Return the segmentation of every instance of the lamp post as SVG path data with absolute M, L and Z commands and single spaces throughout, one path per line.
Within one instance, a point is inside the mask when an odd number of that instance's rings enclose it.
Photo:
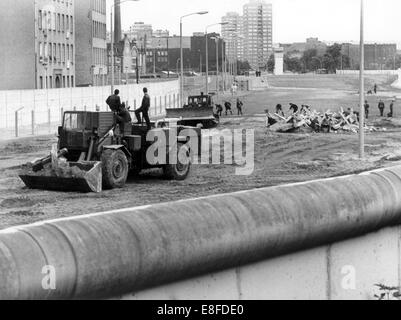
M 208 48 L 208 29 L 211 27 L 218 25 L 226 25 L 230 23 L 228 22 L 219 22 L 221 23 L 217 23 L 209 25 L 205 28 L 206 49 L 206 94 L 210 93 L 209 92 L 209 87 L 208 82 L 209 72 L 208 67 L 209 69 Z
M 182 22 L 184 18 L 194 15 L 203 15 L 208 13 L 208 11 L 198 11 L 200 12 L 196 12 L 185 15 L 180 18 L 180 58 L 181 70 L 180 89 L 180 102 L 181 106 L 183 103 L 183 99 L 184 81 L 184 74 L 183 45 L 182 36 L 183 38 L 182 32 L 183 34 L 183 24 Z
M 365 141 L 364 143 L 365 137 L 364 132 L 365 112 L 364 99 L 365 101 L 364 94 L 364 0 L 361 0 L 360 17 L 360 113 L 360 121 L 359 134 L 360 146 L 359 155 L 360 159 L 364 159 L 364 147 Z
M 138 0 L 122 0 L 120 1 L 115 3 L 111 6 L 110 10 L 111 20 L 110 19 L 111 23 L 110 27 L 111 29 L 111 94 L 115 93 L 114 92 L 114 47 L 113 20 L 113 9 L 117 4 L 118 6 L 125 2 L 132 1 L 140 1 Z
M 137 47 L 136 48 L 136 44 L 131 50 L 131 57 L 132 55 L 132 51 L 134 51 L 135 49 L 136 55 L 136 60 L 135 64 L 136 64 L 135 70 L 136 76 L 136 83 L 139 84 L 139 61 L 138 57 L 139 55 L 139 51 Z
M 217 95 L 219 92 L 219 42 L 218 44 L 220 37 L 217 36 L 210 39 L 214 39 L 216 42 L 216 89 Z
M 199 54 L 199 57 L 200 61 L 199 59 L 200 65 L 199 63 L 200 68 L 199 68 L 201 76 L 202 74 L 202 54 L 200 49 L 198 50 Z

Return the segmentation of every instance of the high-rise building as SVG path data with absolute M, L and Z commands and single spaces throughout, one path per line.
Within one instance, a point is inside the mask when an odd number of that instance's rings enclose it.
M 75 85 L 75 35 L 74 0 L 55 1 L 51 0 L 0 0 L 0 59 L 3 63 L 0 63 L 0 90 L 19 89 L 34 89 L 71 87 Z
M 272 5 L 262 0 L 249 0 L 251 1 L 243 6 L 243 33 L 244 59 L 248 61 L 251 67 L 255 70 L 265 69 L 270 55 L 273 53 L 272 21 Z
M 243 19 L 238 13 L 234 12 L 229 12 L 224 16 L 222 18 L 222 23 L 226 23 L 222 25 L 222 36 L 226 43 L 226 54 L 227 58 L 231 61 L 238 60 L 243 60 Z
M 107 54 L 106 31 L 106 0 L 78 0 L 75 5 L 75 15 L 76 25 L 79 26 L 76 30 L 76 35 L 75 39 L 76 47 L 76 86 L 82 86 L 92 85 L 94 86 L 106 84 L 107 72 Z

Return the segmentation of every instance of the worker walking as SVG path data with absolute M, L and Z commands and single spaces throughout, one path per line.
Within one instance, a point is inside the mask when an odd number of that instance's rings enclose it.
M 142 114 L 142 118 L 146 121 L 147 129 L 150 130 L 151 130 L 151 125 L 149 117 L 149 111 L 151 102 L 150 97 L 148 94 L 148 89 L 146 88 L 143 89 L 144 96 L 143 98 L 141 107 L 135 111 L 135 114 L 138 121 L 138 124 L 142 124 L 143 122 L 140 116 L 141 112 Z
M 108 105 L 111 110 L 111 111 L 116 113 L 119 112 L 119 111 L 121 107 L 121 100 L 119 96 L 120 91 L 117 88 L 114 92 L 114 94 L 108 97 L 106 101 L 107 106 Z
M 380 117 L 383 117 L 384 115 L 385 106 L 384 102 L 380 99 L 378 106 L 380 113 Z
M 365 117 L 367 120 L 369 117 L 369 111 L 370 105 L 369 105 L 367 100 L 366 100 L 364 105 Z
M 390 106 L 390 114 L 389 112 L 388 117 L 392 118 L 394 115 L 394 104 L 395 100 L 392 100 Z
M 216 104 L 216 108 L 217 114 L 219 117 L 222 117 L 223 108 L 220 104 Z
M 239 115 L 243 116 L 243 114 L 242 109 L 243 105 L 242 101 L 238 98 L 237 97 L 236 107 L 237 105 L 238 116 L 241 116 Z
M 232 116 L 233 114 L 231 107 L 232 106 L 230 102 L 226 101 L 224 105 L 225 107 L 225 114 L 227 117 L 228 113 L 229 112 L 230 112 Z

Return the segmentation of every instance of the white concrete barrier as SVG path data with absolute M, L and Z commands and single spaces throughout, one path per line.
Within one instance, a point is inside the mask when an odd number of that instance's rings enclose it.
M 68 88 L 59 89 L 39 90 L 24 90 L 0 91 L 0 129 L 5 128 L 13 128 L 15 124 L 15 111 L 19 109 L 23 108 L 19 113 L 19 126 L 31 126 L 32 119 L 31 115 L 33 110 L 35 114 L 36 125 L 48 122 L 49 109 L 52 122 L 60 122 L 61 110 L 81 110 L 96 111 L 96 106 L 100 106 L 101 111 L 106 111 L 107 107 L 105 101 L 110 94 L 110 86 L 102 87 Z M 152 105 L 150 112 L 151 116 L 157 116 L 162 115 L 166 107 L 171 107 L 169 100 L 167 99 L 168 105 L 164 105 L 165 97 L 179 94 L 179 84 L 178 80 L 171 81 L 115 86 L 120 90 L 120 94 L 122 101 L 128 102 L 132 108 L 140 105 L 143 95 L 142 91 L 143 87 L 147 87 L 152 98 L 152 102 L 157 98 L 157 105 Z M 163 104 L 160 106 L 160 98 Z

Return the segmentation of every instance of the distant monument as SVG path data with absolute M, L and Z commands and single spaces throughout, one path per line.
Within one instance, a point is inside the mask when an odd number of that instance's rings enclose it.
M 283 75 L 284 57 L 284 48 L 280 47 L 279 48 L 275 48 L 274 51 L 275 62 L 274 75 Z

